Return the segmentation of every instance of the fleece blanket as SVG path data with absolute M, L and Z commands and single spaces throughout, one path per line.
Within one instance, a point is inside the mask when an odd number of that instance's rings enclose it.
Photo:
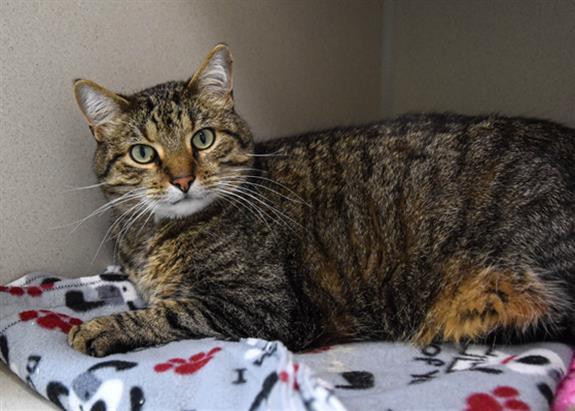
M 292 354 L 279 342 L 250 339 L 234 342 L 209 339 L 180 341 L 161 346 L 97 359 L 75 352 L 66 344 L 66 334 L 72 326 L 95 317 L 145 307 L 133 286 L 116 267 L 109 267 L 103 274 L 75 279 L 65 279 L 46 273 L 32 273 L 6 286 L 0 286 L 0 359 L 29 386 L 62 409 L 89 411 L 152 410 L 366 410 L 464 410 L 473 411 L 518 410 L 546 410 L 553 406 L 558 411 L 571 411 L 575 408 L 574 377 L 568 377 L 573 350 L 566 345 L 551 343 L 516 346 L 472 346 L 433 345 L 420 349 L 405 344 L 382 342 L 348 344 L 324 347 L 304 353 Z
M 575 411 L 575 356 L 574 354 L 568 374 L 562 381 L 559 386 L 557 391 L 557 395 L 553 403 L 553 411 Z

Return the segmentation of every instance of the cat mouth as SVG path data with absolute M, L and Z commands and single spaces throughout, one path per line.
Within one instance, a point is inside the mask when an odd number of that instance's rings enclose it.
M 205 193 L 188 193 L 180 195 L 178 199 L 170 198 L 166 198 L 157 203 L 154 211 L 157 218 L 173 218 L 184 217 L 195 213 L 204 208 L 214 200 L 214 196 L 207 192 Z
M 204 199 L 207 195 L 193 195 L 189 193 L 185 193 L 182 197 L 174 201 L 168 201 L 169 205 L 174 205 L 190 201 L 195 201 Z
M 170 205 L 174 205 L 182 203 L 187 201 L 194 200 L 190 197 L 187 196 L 183 197 L 182 198 L 175 201 L 170 201 L 169 203 Z
M 173 201 L 169 201 L 169 204 L 174 205 L 181 203 L 190 199 L 189 197 L 185 196 L 177 200 Z

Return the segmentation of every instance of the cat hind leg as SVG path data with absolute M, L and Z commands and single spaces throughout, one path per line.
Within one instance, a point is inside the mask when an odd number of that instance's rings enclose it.
M 539 329 L 543 329 L 549 334 L 553 334 L 553 327 L 557 317 L 558 293 L 540 279 L 534 272 L 526 270 L 518 273 L 508 270 L 489 267 L 481 269 L 471 270 L 462 273 L 439 293 L 421 326 L 412 339 L 416 345 L 425 345 L 435 341 L 456 342 L 477 341 L 496 332 L 507 331 L 519 336 L 532 334 Z

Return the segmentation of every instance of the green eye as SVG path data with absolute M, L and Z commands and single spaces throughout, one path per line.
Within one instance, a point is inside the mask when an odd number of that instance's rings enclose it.
M 142 164 L 146 164 L 152 162 L 156 157 L 156 151 L 150 146 L 141 144 L 137 144 L 132 146 L 130 150 L 130 155 L 133 160 L 138 163 Z
M 194 147 L 200 150 L 208 149 L 214 142 L 215 138 L 214 132 L 208 128 L 204 128 L 206 129 L 202 129 L 195 133 L 191 140 Z

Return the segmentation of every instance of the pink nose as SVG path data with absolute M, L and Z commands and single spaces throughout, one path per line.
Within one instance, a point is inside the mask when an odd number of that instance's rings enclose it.
M 182 192 L 187 193 L 187 192 L 195 179 L 195 176 L 186 176 L 182 177 L 177 177 L 173 179 L 172 178 L 171 184 L 175 186 L 182 191 Z

